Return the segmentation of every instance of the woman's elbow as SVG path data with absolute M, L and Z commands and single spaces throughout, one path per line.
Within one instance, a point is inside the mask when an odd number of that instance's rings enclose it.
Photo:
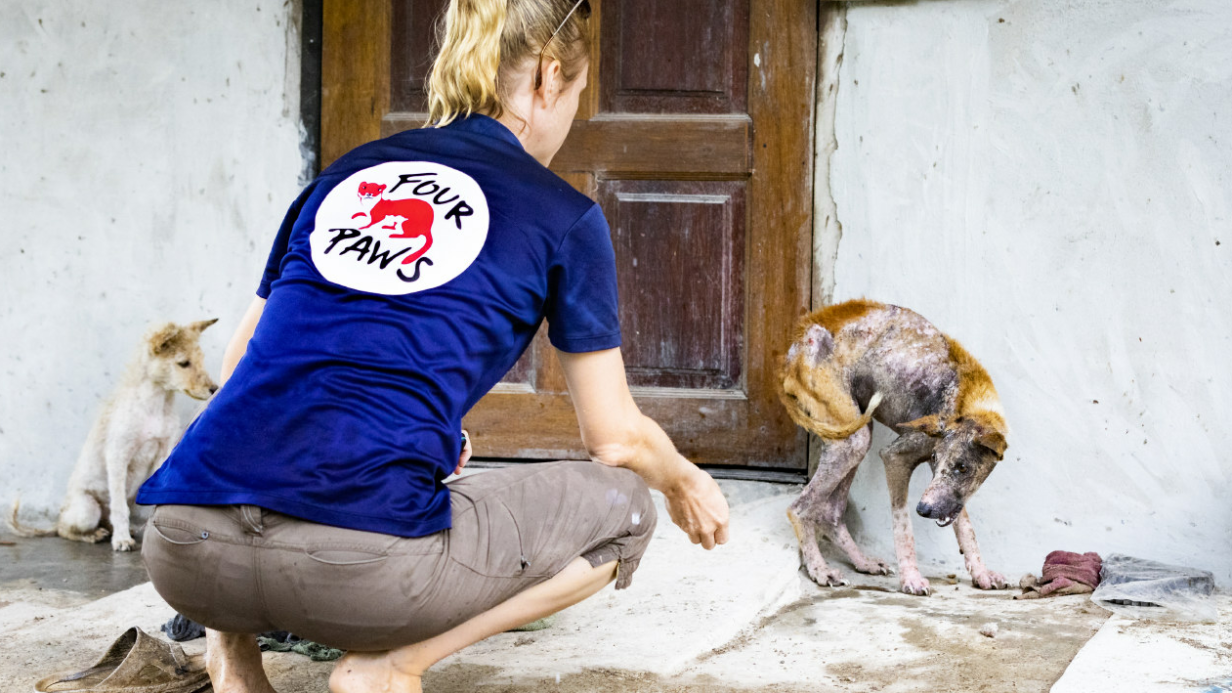
M 601 437 L 584 436 L 587 452 L 591 459 L 602 464 L 615 467 L 629 467 L 642 457 L 645 446 L 643 416 L 639 415 L 629 425 L 605 432 Z

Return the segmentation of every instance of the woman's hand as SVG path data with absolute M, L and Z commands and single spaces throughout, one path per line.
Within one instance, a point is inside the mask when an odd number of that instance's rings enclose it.
M 464 428 L 461 432 L 463 440 L 463 447 L 460 454 L 457 466 L 453 473 L 460 474 L 469 460 L 472 456 L 473 451 L 470 436 Z
M 714 479 L 704 471 L 685 461 L 687 467 L 678 482 L 664 489 L 668 511 L 672 521 L 689 536 L 690 540 L 708 550 L 727 542 L 728 537 L 729 508 L 726 500 Z

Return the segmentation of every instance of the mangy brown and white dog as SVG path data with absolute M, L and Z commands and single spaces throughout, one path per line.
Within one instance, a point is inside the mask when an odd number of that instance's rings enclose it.
M 14 503 L 8 525 L 19 536 L 54 536 L 92 543 L 102 541 L 110 535 L 114 551 L 130 551 L 137 545 L 131 535 L 129 509 L 138 488 L 165 458 L 183 431 L 173 405 L 175 392 L 183 392 L 196 399 L 206 400 L 218 389 L 204 367 L 204 357 L 198 341 L 202 331 L 217 320 L 208 320 L 181 326 L 169 323 L 147 334 L 121 385 L 104 407 L 90 431 L 71 476 L 55 529 L 46 530 L 24 527 L 17 522 L 19 503 Z
M 902 434 L 881 452 L 890 490 L 901 590 L 920 595 L 930 594 L 929 582 L 918 571 L 908 500 L 909 480 L 917 465 L 928 462 L 934 475 L 915 511 L 954 530 L 974 585 L 984 590 L 1010 587 L 1004 576 L 985 568 L 965 505 L 1007 450 L 1007 426 L 999 397 L 986 371 L 968 352 L 914 311 L 861 299 L 827 307 L 804 318 L 800 335 L 785 356 L 780 396 L 793 421 L 824 440 L 816 473 L 787 513 L 799 539 L 802 562 L 811 578 L 822 585 L 843 585 L 840 571 L 828 568 L 817 546 L 817 529 L 845 552 L 858 572 L 889 575 L 892 571 L 886 563 L 867 557 L 853 541 L 843 519 L 852 480 L 871 443 L 872 418 Z

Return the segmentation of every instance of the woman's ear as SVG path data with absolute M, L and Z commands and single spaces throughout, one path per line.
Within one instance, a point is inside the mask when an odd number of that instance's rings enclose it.
M 549 107 L 553 106 L 560 97 L 563 90 L 563 81 L 562 66 L 559 60 L 545 58 L 540 67 L 542 78 L 540 85 L 536 92 L 536 96 L 542 99 L 545 105 Z

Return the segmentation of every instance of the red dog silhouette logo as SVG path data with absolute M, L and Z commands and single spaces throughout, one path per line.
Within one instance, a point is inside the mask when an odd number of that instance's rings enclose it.
M 424 162 L 388 162 L 353 174 L 328 193 L 317 214 L 316 227 L 310 237 L 313 262 L 326 279 L 355 289 L 384 294 L 405 294 L 439 286 L 455 278 L 475 260 L 487 237 L 489 216 L 486 198 L 475 181 L 464 173 L 442 165 Z

